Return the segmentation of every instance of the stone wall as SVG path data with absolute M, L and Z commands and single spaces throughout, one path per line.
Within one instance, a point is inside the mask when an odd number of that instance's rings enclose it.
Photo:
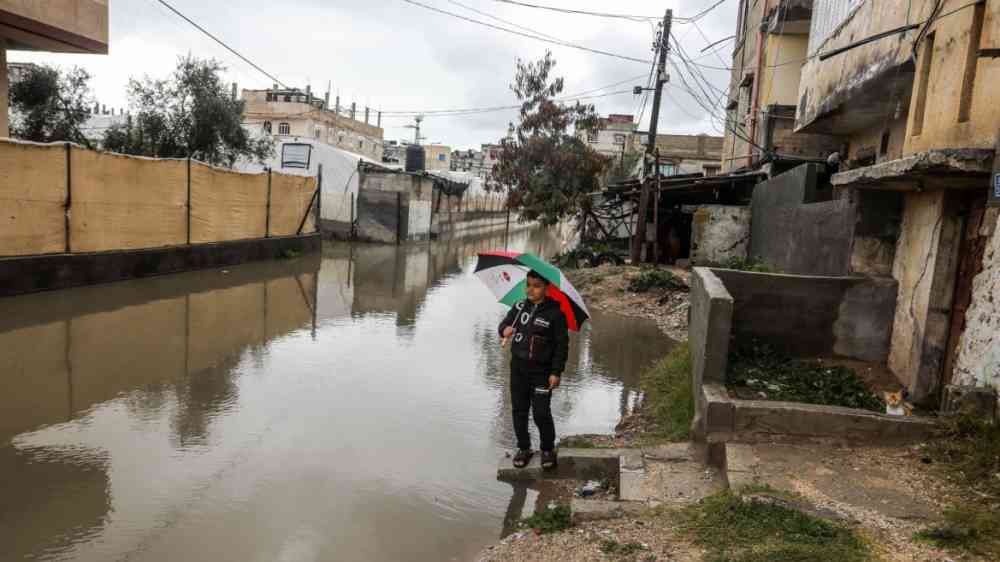
M 728 360 L 728 355 L 733 309 L 733 299 L 722 282 L 711 269 L 696 267 L 691 274 L 690 301 L 689 344 L 692 375 L 692 386 L 696 408 L 695 418 L 692 422 L 692 429 L 695 439 L 703 439 L 705 435 L 706 401 L 702 391 L 704 384 L 724 384 Z
M 750 208 L 742 206 L 705 205 L 699 207 L 694 214 L 692 225 L 691 254 L 692 263 L 698 265 L 716 265 L 725 264 L 730 258 L 746 258 L 750 237 Z
M 959 345 L 959 353 L 954 374 L 955 384 L 982 386 L 1000 389 L 1000 223 L 998 219 L 999 209 L 992 209 L 986 212 L 988 219 L 984 221 L 982 234 L 988 235 L 992 230 L 992 237 L 983 256 L 983 270 L 973 279 L 973 291 L 971 307 L 967 310 L 965 330 Z

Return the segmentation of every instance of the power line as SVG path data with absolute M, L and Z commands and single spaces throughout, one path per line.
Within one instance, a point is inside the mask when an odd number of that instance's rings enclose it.
M 211 39 L 269 78 L 274 82 L 285 88 L 289 87 L 273 75 L 264 70 L 259 66 L 221 40 L 172 6 L 164 0 L 156 0 L 161 4 L 186 21 Z
M 445 0 L 450 3 L 461 7 L 474 13 L 482 15 L 499 22 L 504 23 L 528 32 L 537 35 L 556 41 L 562 41 L 558 38 L 544 33 L 518 24 L 512 21 L 506 20 L 483 11 L 473 8 L 455 0 Z
M 500 106 L 477 108 L 473 108 L 449 110 L 441 110 L 433 112 L 398 113 L 387 115 L 383 114 L 383 118 L 404 118 L 408 119 L 417 115 L 422 115 L 428 117 L 476 115 L 480 114 L 504 111 L 511 111 L 520 109 L 523 105 L 520 104 L 516 105 Z M 551 101 L 559 103 L 601 98 L 633 93 L 631 89 L 592 95 L 558 98 Z
M 403 114 L 408 115 L 441 113 L 459 111 L 466 111 L 482 109 L 491 109 L 490 108 L 460 108 L 433 110 L 384 110 L 380 113 L 384 115 Z M 567 99 L 574 99 L 610 88 L 634 81 L 646 75 L 641 75 L 635 76 L 613 83 L 585 91 L 572 94 L 556 98 L 556 101 Z M 517 108 L 522 107 L 519 105 L 511 106 L 493 106 L 506 108 L 509 107 Z
M 415 0 L 402 0 L 405 2 L 414 5 L 445 15 L 501 31 L 547 43 L 573 48 L 597 54 L 644 64 L 649 64 L 651 61 L 629 56 L 587 47 L 580 45 L 560 40 L 548 39 L 539 35 L 526 33 L 507 28 L 458 14 L 422 3 Z
M 617 19 L 624 19 L 632 21 L 641 22 L 652 20 L 659 20 L 659 17 L 609 13 L 567 9 L 528 3 L 511 0 L 494 0 L 498 2 L 525 7 L 564 13 L 593 16 Z

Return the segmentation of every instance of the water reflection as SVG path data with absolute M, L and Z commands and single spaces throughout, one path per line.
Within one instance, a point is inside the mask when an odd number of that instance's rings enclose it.
M 6 557 L 54 560 L 331 560 L 467 559 L 490 541 L 534 491 L 519 492 L 495 481 L 497 458 L 514 443 L 509 421 L 508 362 L 494 330 L 504 310 L 471 273 L 477 252 L 502 246 L 502 238 L 481 238 L 402 247 L 327 245 L 320 256 L 0 300 L 0 381 L 8 391 L 0 399 L 0 533 Z M 552 406 L 561 433 L 608 432 L 635 397 L 639 367 L 661 354 L 666 343 L 651 323 L 635 323 L 595 313 L 593 326 L 572 339 L 569 373 Z M 559 249 L 556 237 L 534 230 L 511 240 L 510 246 L 549 255 Z

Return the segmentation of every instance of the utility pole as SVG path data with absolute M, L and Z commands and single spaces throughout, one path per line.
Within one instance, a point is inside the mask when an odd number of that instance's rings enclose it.
M 667 83 L 666 63 L 669 46 L 672 17 L 672 10 L 668 9 L 665 13 L 659 38 L 659 56 L 657 64 L 657 77 L 652 109 L 648 140 L 646 149 L 643 159 L 643 173 L 636 228 L 631 250 L 631 260 L 633 265 L 640 263 L 642 255 L 642 249 L 646 242 L 646 219 L 650 198 L 649 185 L 645 178 L 648 160 L 655 148 L 658 121 L 663 87 Z M 659 175 L 658 164 L 653 173 Z

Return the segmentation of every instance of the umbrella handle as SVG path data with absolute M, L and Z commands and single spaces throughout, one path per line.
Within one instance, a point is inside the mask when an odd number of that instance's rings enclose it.
M 509 344 L 511 338 L 509 337 L 505 337 L 502 339 L 501 346 L 502 348 L 506 348 Z

